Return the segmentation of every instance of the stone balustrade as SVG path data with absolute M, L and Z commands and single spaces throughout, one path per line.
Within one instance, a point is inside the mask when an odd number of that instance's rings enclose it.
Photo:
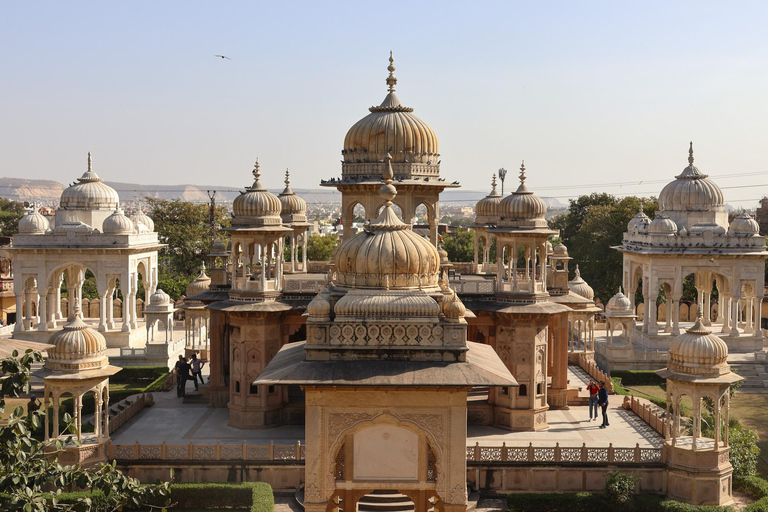
M 116 459 L 121 462 L 128 461 L 153 460 L 164 461 L 303 461 L 305 457 L 305 446 L 299 441 L 292 445 L 280 445 L 270 441 L 269 445 L 257 445 L 249 444 L 245 441 L 241 444 L 223 444 L 219 441 L 215 444 L 196 445 L 192 442 L 184 445 L 154 444 L 142 444 L 138 441 L 131 445 L 120 445 L 110 444 L 108 452 L 110 459 Z
M 593 359 L 586 356 L 588 355 L 581 353 L 583 354 L 579 354 L 578 361 L 579 366 L 595 380 L 598 382 L 605 382 L 606 389 L 612 394 L 615 392 L 614 387 L 609 374 L 601 370 Z
M 467 461 L 483 463 L 493 462 L 526 463 L 551 463 L 555 464 L 572 463 L 582 464 L 586 463 L 599 464 L 611 463 L 642 464 L 663 463 L 663 448 L 641 448 L 638 443 L 634 448 L 615 447 L 611 444 L 606 447 L 587 447 L 585 442 L 581 447 L 561 447 L 557 442 L 555 446 L 543 447 L 534 446 L 531 442 L 527 447 L 508 447 L 505 442 L 499 447 L 480 446 L 478 442 L 474 446 L 467 446 Z
M 138 398 L 125 408 L 109 419 L 109 433 L 111 434 L 133 417 L 145 407 L 150 406 L 154 403 L 154 399 L 152 393 L 142 393 Z
M 667 425 L 666 414 L 665 410 L 645 399 L 639 398 L 632 396 L 624 396 L 623 408 L 632 411 L 645 422 L 661 435 L 665 437 L 665 430 Z

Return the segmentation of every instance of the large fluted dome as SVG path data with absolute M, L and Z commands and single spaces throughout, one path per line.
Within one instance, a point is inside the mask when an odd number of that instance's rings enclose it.
M 48 341 L 54 347 L 47 350 L 48 357 L 45 363 L 45 368 L 49 370 L 72 371 L 89 370 L 102 368 L 108 365 L 106 340 L 102 334 L 88 326 L 80 317 L 80 306 L 76 304 L 73 310 L 73 315 L 63 329 L 51 335 Z
M 50 228 L 50 224 L 47 218 L 40 213 L 36 208 L 34 208 L 19 220 L 18 227 L 18 232 L 21 234 L 45 234 Z
M 382 103 L 369 109 L 371 113 L 353 125 L 346 135 L 342 152 L 345 163 L 381 162 L 389 152 L 394 163 L 437 163 L 439 156 L 438 140 L 436 134 L 427 124 L 412 113 L 413 109 L 402 105 L 394 92 L 394 86 L 397 81 L 393 74 L 395 68 L 390 54 L 389 76 L 387 80 L 389 92 Z
M 535 221 L 532 223 L 536 227 L 547 227 L 546 218 L 547 207 L 543 200 L 530 191 L 525 184 L 526 177 L 524 164 L 522 165 L 520 175 L 520 185 L 516 191 L 503 199 L 500 204 L 500 214 L 502 223 L 509 223 L 517 221 Z
M 134 233 L 136 230 L 136 226 L 132 220 L 125 215 L 122 209 L 117 209 L 108 217 L 104 221 L 102 227 L 102 232 L 109 235 L 128 234 Z
M 496 174 L 494 172 L 492 180 L 492 190 L 489 195 L 479 201 L 476 205 L 475 209 L 476 223 L 480 224 L 491 223 L 495 223 L 498 219 L 500 215 L 500 204 L 502 200 L 502 197 L 497 190 Z
M 693 164 L 693 153 L 692 144 L 689 150 L 689 164 L 675 180 L 664 187 L 659 195 L 659 210 L 664 211 L 712 211 L 721 210 L 724 204 L 724 197 L 721 189 L 695 166 Z
M 299 221 L 306 221 L 306 210 L 307 206 L 306 201 L 293 192 L 290 186 L 289 171 L 286 169 L 285 182 L 286 186 L 282 193 L 278 196 L 281 203 L 281 215 L 284 222 Z
M 718 376 L 728 373 L 730 369 L 727 363 L 728 347 L 723 340 L 704 327 L 700 315 L 694 325 L 684 333 L 676 337 L 672 342 L 670 348 L 670 357 L 668 367 L 672 372 L 700 376 Z
M 244 224 L 255 223 L 265 225 L 277 225 L 282 224 L 281 214 L 282 206 L 278 197 L 271 193 L 261 185 L 259 165 L 257 160 L 253 171 L 254 181 L 251 187 L 247 188 L 245 193 L 240 194 L 233 202 L 233 209 L 234 215 L 233 224 Z
M 384 174 L 385 182 L 380 192 L 386 202 L 378 218 L 361 232 L 343 242 L 335 254 L 335 265 L 338 283 L 344 286 L 355 287 L 395 289 L 415 288 L 436 285 L 439 277 L 440 258 L 437 249 L 426 239 L 413 232 L 410 225 L 402 222 L 394 212 L 391 206 L 396 193 L 395 187 L 391 184 L 393 175 L 391 164 L 391 158 L 388 154 L 385 159 L 387 163 Z
M 119 197 L 116 191 L 104 183 L 102 179 L 92 170 L 92 160 L 90 152 L 88 155 L 88 169 L 78 180 L 79 183 L 73 185 L 64 190 L 60 199 L 60 207 L 65 209 L 76 210 L 102 210 L 104 209 L 113 210 L 119 207 Z

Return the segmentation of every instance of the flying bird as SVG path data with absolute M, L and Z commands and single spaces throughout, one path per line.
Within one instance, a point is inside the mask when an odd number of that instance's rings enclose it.
M 224 55 L 214 55 L 215 57 L 219 57 L 219 58 L 231 60 L 230 58 Z

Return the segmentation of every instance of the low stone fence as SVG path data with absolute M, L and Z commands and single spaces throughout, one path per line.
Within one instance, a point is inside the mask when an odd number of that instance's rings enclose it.
M 489 462 L 530 463 L 591 463 L 595 464 L 616 463 L 638 464 L 663 463 L 663 450 L 659 448 L 641 448 L 638 443 L 634 448 L 616 448 L 611 444 L 607 447 L 587 447 L 585 442 L 581 447 L 561 447 L 558 442 L 554 447 L 534 447 L 532 443 L 525 447 L 507 447 L 505 443 L 498 447 L 490 447 L 477 445 L 467 447 L 467 461 L 485 463 Z
M 645 399 L 637 398 L 633 396 L 624 396 L 623 408 L 633 412 L 662 436 L 665 436 L 667 426 L 666 411 L 656 405 Z
M 108 452 L 110 459 L 116 459 L 121 463 L 129 461 L 149 460 L 158 461 L 303 461 L 305 457 L 305 446 L 299 441 L 293 445 L 276 445 L 273 441 L 266 445 L 252 445 L 244 441 L 242 444 L 223 444 L 219 441 L 215 444 L 196 445 L 192 442 L 184 445 L 170 445 L 166 443 L 149 445 L 137 443 L 130 445 L 120 445 L 110 444 Z
M 12 334 L 16 324 L 12 322 L 12 324 L 7 325 L 0 328 L 0 336 Z
M 580 354 L 578 358 L 579 366 L 598 382 L 605 382 L 605 386 L 609 393 L 614 393 L 614 388 L 609 374 L 606 373 L 601 370 L 593 359 L 587 357 L 586 354 Z
M 154 403 L 154 399 L 152 393 L 142 393 L 128 406 L 109 419 L 109 433 L 111 434 L 133 417 L 145 407 L 150 406 Z

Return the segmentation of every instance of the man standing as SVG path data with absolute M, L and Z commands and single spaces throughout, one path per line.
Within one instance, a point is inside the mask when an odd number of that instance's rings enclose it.
M 598 395 L 599 387 L 596 382 L 591 378 L 587 389 L 589 393 L 589 422 L 597 420 L 598 416 Z
M 205 363 L 202 360 L 198 359 L 196 354 L 192 354 L 191 359 L 191 368 L 193 381 L 195 386 L 195 390 L 198 390 L 198 377 L 202 385 L 203 381 L 201 371 Z
M 182 397 L 183 395 L 182 390 L 186 380 L 182 380 L 183 378 L 182 367 L 185 363 L 185 358 L 180 354 L 174 368 L 174 372 L 176 377 L 177 393 L 177 397 Z
M 607 415 L 608 399 L 608 393 L 604 381 L 600 381 L 600 387 L 598 391 L 598 405 L 600 405 L 602 412 L 603 422 L 600 428 L 606 428 L 609 424 Z

